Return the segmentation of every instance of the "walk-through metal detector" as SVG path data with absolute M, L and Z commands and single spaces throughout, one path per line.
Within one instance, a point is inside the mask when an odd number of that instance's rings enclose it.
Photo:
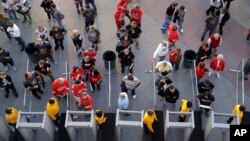
M 143 120 L 144 110 L 138 111 L 122 110 L 117 109 L 116 115 L 116 119 L 115 134 L 115 141 L 121 141 L 121 131 L 122 127 L 140 127 L 138 128 L 142 131 L 140 131 L 139 139 L 136 141 L 143 141 L 142 135 L 143 133 Z M 120 119 L 120 114 L 135 114 L 140 115 L 140 117 L 139 121 L 123 120 Z
M 211 111 L 211 114 L 209 116 L 206 127 L 205 128 L 204 133 L 205 141 L 208 141 L 209 137 L 210 136 L 212 131 L 213 131 L 215 130 L 212 130 L 216 128 L 221 130 L 222 131 L 222 135 L 223 141 L 229 141 L 230 136 L 229 132 L 230 134 L 229 127 L 230 129 L 230 124 L 227 124 L 226 120 L 223 122 L 215 122 L 215 118 L 220 117 L 222 117 L 226 119 L 232 117 L 233 117 L 233 121 L 230 123 L 236 125 L 240 123 L 239 120 L 239 116 L 238 116 L 231 114 L 220 113 L 216 113 L 213 111 Z
M 89 141 L 96 141 L 97 139 L 97 134 L 96 123 L 95 119 L 94 110 L 88 111 L 71 111 L 67 110 L 66 113 L 65 128 L 66 128 L 70 138 L 72 141 L 76 141 L 78 140 L 78 136 L 79 134 L 90 133 L 88 137 Z M 80 117 L 88 117 L 88 121 L 86 121 L 86 119 Z
M 19 111 L 18 119 L 17 122 L 16 127 L 17 129 L 26 141 L 38 141 L 38 139 L 36 139 L 36 134 L 38 130 L 44 131 L 43 137 L 45 137 L 47 136 L 46 140 L 49 141 L 53 141 L 54 139 L 54 125 L 51 120 L 48 116 L 46 112 L 47 111 L 41 112 L 25 112 Z M 35 117 L 32 119 L 29 117 Z M 28 121 L 27 118 L 29 118 L 30 119 Z
M 0 140 L 3 141 L 9 141 L 10 139 L 12 130 L 10 126 L 6 123 L 5 118 L 4 120 L 1 116 L 0 119 Z
M 184 129 L 184 132 L 183 137 L 184 141 L 189 141 L 190 135 L 191 137 L 192 132 L 195 127 L 194 117 L 194 113 L 193 111 L 189 112 L 183 112 L 171 111 L 167 110 L 166 113 L 165 123 L 164 130 L 165 141 L 167 138 L 168 132 L 170 128 L 177 128 Z M 170 121 L 170 116 L 178 116 L 181 115 L 186 115 L 187 119 L 187 122 L 180 122 L 174 121 Z

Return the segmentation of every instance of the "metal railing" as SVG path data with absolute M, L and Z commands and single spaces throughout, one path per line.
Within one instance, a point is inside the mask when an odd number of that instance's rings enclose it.
M 155 64 L 153 60 L 152 66 L 153 64 L 152 69 L 154 70 L 152 70 L 153 84 L 153 106 L 155 109 L 157 105 L 156 100 L 156 88 L 155 84 L 156 80 L 155 75 L 156 74 L 155 71 Z

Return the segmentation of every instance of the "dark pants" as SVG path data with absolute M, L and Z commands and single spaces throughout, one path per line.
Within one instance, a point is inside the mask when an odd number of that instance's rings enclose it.
M 92 21 L 86 20 L 85 23 L 85 31 L 90 25 L 94 25 L 94 21 Z
M 7 32 L 7 28 L 5 28 L 4 31 L 6 35 L 8 38 L 9 39 L 11 39 L 11 36 L 9 32 Z
M 171 62 L 172 65 L 175 71 L 177 71 L 179 68 L 179 63 Z
M 30 89 L 31 93 L 32 91 L 33 96 L 39 99 L 41 99 L 41 98 L 38 94 L 37 92 L 43 93 L 43 92 L 40 87 L 39 85 L 39 87 L 34 89 Z
M 58 41 L 58 39 L 54 39 L 55 47 L 55 49 L 59 48 L 59 46 L 62 48 L 64 48 L 63 43 L 63 39 L 59 39 Z
M 54 81 L 54 77 L 53 77 L 52 73 L 49 73 L 45 76 L 47 76 L 51 79 L 52 83 Z M 45 83 L 44 78 L 42 75 L 40 75 L 42 83 Z
M 206 35 L 208 31 L 209 32 L 209 36 L 210 36 L 214 33 L 215 29 L 216 28 L 205 28 L 205 30 L 204 30 L 202 35 L 201 40 L 205 40 L 204 39 Z
M 6 66 L 9 64 L 9 65 L 14 66 L 14 62 L 12 58 L 11 60 L 10 60 L 7 62 L 2 62 L 3 65 Z
M 5 87 L 5 91 L 8 96 L 10 90 L 12 90 L 12 91 L 15 96 L 18 95 L 18 94 L 14 85 L 12 84 L 10 85 L 6 85 Z
M 222 36 L 223 33 L 223 28 L 224 24 L 220 24 L 219 27 L 219 31 Z
M 49 11 L 45 11 L 48 17 L 48 19 L 51 19 L 51 16 L 54 20 L 54 18 L 53 14 Z
M 100 83 L 90 83 L 93 90 L 94 92 L 95 88 L 95 84 L 96 85 L 98 90 L 100 89 Z
M 122 92 L 126 92 L 127 94 L 128 90 L 125 85 L 122 89 Z M 132 96 L 135 95 L 135 89 L 131 89 L 131 94 Z
M 21 44 L 22 49 L 26 48 L 25 47 L 25 43 L 24 40 L 20 37 L 14 37 L 16 41 L 17 41 L 20 46 Z
M 91 4 L 93 8 L 93 9 L 97 14 L 97 9 L 95 3 L 95 1 L 93 0 L 85 0 L 85 4 L 87 5 Z
M 186 116 L 187 115 L 181 115 L 183 116 L 179 116 L 179 122 L 185 122 Z
M 211 6 L 207 9 L 206 14 L 208 17 L 209 13 L 215 13 L 215 7 L 214 6 Z
M 75 3 L 77 10 L 79 10 L 79 5 L 83 11 L 83 3 L 81 2 L 79 3 Z
M 53 122 L 56 127 L 59 127 L 58 119 L 59 120 L 58 114 L 54 116 L 56 117 L 55 121 L 54 119 Z
M 131 64 L 127 65 L 126 65 L 121 64 L 122 71 L 121 69 L 122 73 L 124 73 L 125 69 L 126 66 L 130 67 L 129 68 L 129 72 L 132 73 L 133 73 L 133 65 L 130 69 Z
M 250 31 L 247 36 L 247 40 L 250 40 Z

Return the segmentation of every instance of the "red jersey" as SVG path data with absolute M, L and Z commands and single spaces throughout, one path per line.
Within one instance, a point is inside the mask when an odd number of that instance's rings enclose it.
M 70 75 L 70 76 L 74 81 L 79 80 L 81 80 L 84 73 L 84 69 L 81 67 L 79 67 L 79 71 L 73 72 L 75 71 L 71 70 Z
M 223 71 L 225 66 L 225 62 L 224 59 L 223 59 L 219 61 L 218 61 L 217 57 L 214 57 L 211 62 L 210 64 L 210 68 L 211 68 L 215 71 Z
M 205 67 L 203 68 L 200 67 L 200 64 L 201 62 L 197 65 L 196 70 L 196 75 L 198 78 L 202 78 L 205 74 Z
M 82 80 L 81 83 L 77 85 L 78 84 L 73 84 L 72 87 L 72 94 L 77 97 L 81 97 L 80 96 L 82 93 L 87 91 L 87 87 L 86 82 L 85 84 Z
M 96 61 L 97 55 L 96 51 L 91 52 L 87 51 L 84 51 L 83 53 L 83 57 L 89 56 L 92 60 L 93 58 L 93 61 Z
M 125 11 L 123 7 L 119 6 L 119 8 L 118 6 L 114 14 L 115 22 L 118 28 L 121 28 L 124 24 L 125 23 L 124 19 L 125 15 Z
M 168 27 L 168 40 L 170 43 L 174 43 L 178 41 L 180 37 L 178 30 L 173 31 L 173 26 L 171 23 Z
M 58 79 L 54 80 L 52 84 L 52 92 L 54 96 L 65 96 L 68 92 L 69 87 L 69 83 L 67 79 L 63 78 L 64 80 L 62 84 L 58 82 Z
M 222 35 L 220 35 L 218 40 L 215 40 L 214 35 L 215 34 L 212 35 L 209 37 L 211 41 L 210 46 L 211 48 L 215 48 L 219 47 L 219 46 L 221 42 L 221 38 L 222 40 L 221 36 Z
M 130 21 L 134 21 L 138 24 L 136 25 L 140 25 L 141 23 L 142 15 L 142 11 L 139 7 L 139 9 L 133 8 L 130 10 Z
M 93 101 L 91 96 L 89 95 L 88 94 L 86 98 L 84 98 L 81 94 L 80 98 L 80 102 L 81 104 L 84 108 L 84 109 L 88 111 L 92 109 L 93 107 Z
M 129 5 L 129 0 L 120 0 L 117 5 L 117 7 L 120 6 L 124 7 L 124 9 L 127 9 L 128 3 Z
M 97 84 L 103 77 L 101 73 L 98 74 L 100 75 L 94 76 L 96 75 L 92 75 L 92 73 L 89 73 L 89 79 L 90 83 L 92 83 Z

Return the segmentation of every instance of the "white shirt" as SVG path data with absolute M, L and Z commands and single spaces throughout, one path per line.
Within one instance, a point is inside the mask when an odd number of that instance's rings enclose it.
M 169 45 L 167 41 L 166 44 L 167 42 L 167 46 L 166 47 L 162 45 L 162 43 L 159 44 L 153 55 L 153 59 L 154 59 L 158 56 L 156 55 L 161 56 L 166 56 L 168 52 L 168 47 Z
M 215 0 L 210 0 L 210 5 L 212 6 L 216 6 L 214 7 L 219 8 L 220 7 L 222 3 L 221 0 L 217 0 L 213 1 Z
M 7 0 L 6 3 L 3 3 L 2 1 L 2 5 L 4 9 L 9 10 L 13 9 L 14 4 L 12 0 Z
M 12 37 L 20 37 L 21 34 L 19 29 L 17 25 L 15 24 L 13 24 L 13 27 L 9 27 L 7 28 L 7 32 L 9 32 Z
M 36 33 L 38 38 L 44 39 L 48 39 L 48 33 L 46 28 L 45 27 L 43 31 L 39 31 L 38 29 L 35 30 L 35 34 Z
M 223 18 L 225 14 L 220 14 L 219 17 L 219 22 L 217 23 L 221 23 L 222 19 Z

